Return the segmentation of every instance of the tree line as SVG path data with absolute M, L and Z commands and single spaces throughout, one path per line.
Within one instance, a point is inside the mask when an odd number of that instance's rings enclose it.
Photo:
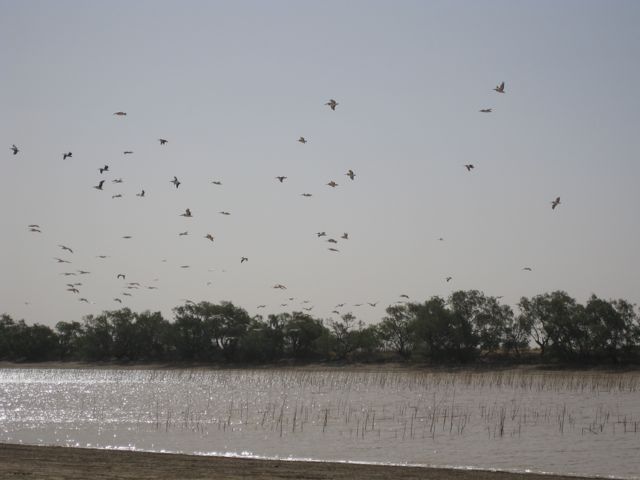
M 537 358 L 544 362 L 630 363 L 640 361 L 640 315 L 632 304 L 625 300 L 605 300 L 593 295 L 582 305 L 562 290 L 520 299 L 516 311 L 477 290 L 455 291 L 447 299 L 435 295 L 424 302 L 403 302 L 388 306 L 384 317 L 377 324 L 366 325 L 349 312 L 336 319 L 320 319 L 303 312 L 251 316 L 244 309 L 229 302 L 188 302 L 173 309 L 173 321 L 166 320 L 160 312 L 134 312 L 127 308 L 85 316 L 82 321 L 59 322 L 54 328 L 38 324 L 28 325 L 22 320 L 16 321 L 6 314 L 0 315 L 0 359 L 11 361 L 75 361 L 245 363 L 274 363 L 282 361 L 413 361 L 437 364 L 506 360 L 516 363 Z

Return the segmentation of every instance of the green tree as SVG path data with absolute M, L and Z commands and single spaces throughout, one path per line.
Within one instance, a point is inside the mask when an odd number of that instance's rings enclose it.
M 409 358 L 413 349 L 414 333 L 413 329 L 415 325 L 414 313 L 409 308 L 407 304 L 387 306 L 386 315 L 378 326 L 379 336 L 384 347 L 393 351 L 404 358 Z

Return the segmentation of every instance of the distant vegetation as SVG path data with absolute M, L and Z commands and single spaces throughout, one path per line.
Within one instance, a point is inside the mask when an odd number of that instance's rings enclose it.
M 30 326 L 5 314 L 0 317 L 0 359 L 12 361 L 45 361 L 190 362 L 247 364 L 322 361 L 414 361 L 441 364 L 498 361 L 505 360 L 516 363 L 536 359 L 543 362 L 627 363 L 640 361 L 640 316 L 633 305 L 624 300 L 603 300 L 594 295 L 583 305 L 561 290 L 519 300 L 517 313 L 510 307 L 476 290 L 455 292 L 447 299 L 435 296 L 422 303 L 396 303 L 386 308 L 386 315 L 376 325 L 365 325 L 349 312 L 337 320 L 322 320 L 301 312 L 283 313 L 252 317 L 245 310 L 230 303 L 190 302 L 175 308 L 173 322 L 168 321 L 158 312 L 133 312 L 127 308 L 87 316 L 82 321 L 60 322 L 53 328 L 37 324 Z

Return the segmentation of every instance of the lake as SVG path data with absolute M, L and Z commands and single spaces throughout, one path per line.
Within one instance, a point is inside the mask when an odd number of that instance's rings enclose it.
M 0 369 L 0 442 L 269 458 L 375 463 L 556 473 L 640 479 L 640 373 L 547 372 L 520 370 L 485 372 L 432 372 L 325 368 L 321 369 L 165 370 L 103 369 Z

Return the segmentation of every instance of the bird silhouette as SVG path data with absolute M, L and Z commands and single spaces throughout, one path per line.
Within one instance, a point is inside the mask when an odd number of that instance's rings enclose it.
M 40 228 L 40 226 L 36 224 L 32 224 L 28 225 L 28 228 Z
M 302 135 L 300 138 L 299 136 L 298 142 L 303 143 L 303 144 L 307 143 L 307 141 Z
M 124 274 L 119 274 L 117 275 L 117 279 L 118 279 L 122 278 L 123 280 L 126 279 L 126 275 Z
M 66 290 L 77 294 L 79 293 L 79 290 L 74 287 L 73 288 L 69 288 Z
M 65 159 L 70 158 L 72 157 L 72 152 L 67 152 L 69 153 L 63 153 L 63 160 L 67 160 Z
M 209 234 L 207 234 L 204 238 L 209 239 L 212 243 L 214 240 L 214 239 L 213 235 Z
M 103 190 L 103 185 L 105 181 L 103 180 L 101 180 L 98 185 L 93 187 L 94 188 L 99 190 Z
M 561 202 L 560 203 L 560 198 L 559 195 L 556 199 L 551 202 L 552 208 L 552 210 L 556 208 Z
M 122 178 L 119 178 L 112 180 L 112 183 L 114 183 L 118 184 L 123 183 L 123 179 Z
M 123 154 L 126 155 L 132 154 L 135 152 L 131 151 L 124 151 Z
M 13 154 L 14 155 L 15 155 L 20 151 L 16 145 L 14 143 L 10 149 L 12 150 Z
M 327 249 L 330 251 L 335 252 L 339 252 L 339 250 L 335 248 L 331 247 Z
M 62 249 L 68 251 L 73 254 L 74 253 L 72 249 L 70 247 L 63 245 L 59 244 L 58 246 Z
M 112 199 L 118 198 L 122 198 L 122 194 L 114 194 L 116 195 L 112 195 Z
M 499 93 L 505 93 L 504 87 L 505 89 L 505 83 L 503 82 L 501 82 L 501 84 L 495 87 L 494 90 Z
M 480 109 L 479 112 L 484 113 L 490 113 L 492 112 L 492 108 L 487 108 L 485 109 Z
M 353 170 L 349 169 L 345 175 L 349 177 L 352 180 L 354 180 L 355 176 L 355 172 L 354 174 Z
M 523 269 L 521 270 L 528 271 L 532 271 L 532 268 L 530 267 L 523 267 Z
M 367 302 L 368 305 L 372 307 L 376 307 L 376 306 L 378 302 L 377 301 L 375 302 Z
M 168 141 L 165 139 L 160 138 L 159 140 L 158 138 L 158 140 L 160 144 L 161 145 L 165 145 Z
M 144 197 L 145 195 L 145 191 L 144 189 L 139 193 L 135 195 L 139 197 Z
M 105 167 L 99 168 L 99 170 L 100 174 L 104 173 L 104 172 L 109 170 L 109 166 L 107 165 L 103 166 Z
M 173 179 L 169 182 L 174 184 L 177 189 L 181 183 L 177 178 L 175 175 Z
M 127 292 L 123 292 L 122 295 L 125 296 L 132 296 L 132 294 Z
M 220 181 L 215 180 L 210 183 L 217 185 L 222 185 L 222 182 Z
M 123 236 L 122 238 L 125 239 L 130 239 L 133 237 L 129 235 L 125 235 L 127 236 Z
M 452 277 L 450 276 L 445 278 L 446 282 L 450 282 L 448 281 L 452 280 Z
M 329 106 L 334 112 L 335 110 L 335 109 L 338 104 L 334 99 L 330 99 L 325 105 Z
M 181 265 L 180 268 L 185 269 L 190 268 L 190 266 L 188 265 Z
M 89 303 L 89 301 L 85 298 L 79 298 L 79 301 L 87 303 Z
M 84 275 L 92 273 L 90 271 L 80 270 L 78 270 L 78 272 L 80 275 Z
M 259 309 L 264 308 L 267 306 L 263 304 L 259 305 L 255 308 Z
M 246 257 L 242 256 L 240 262 L 241 263 L 246 262 L 244 261 L 248 261 L 248 257 Z
M 313 195 L 309 193 L 302 193 L 301 196 L 307 197 L 311 197 Z
M 401 294 L 400 297 L 400 298 L 404 298 L 409 299 L 409 296 L 405 294 Z
M 230 213 L 226 211 L 220 211 L 219 213 L 226 216 L 230 215 Z
M 53 258 L 58 262 L 56 263 L 71 263 L 70 261 L 66 260 L 56 257 Z
M 36 228 L 32 228 L 34 227 L 30 228 L 29 229 L 30 232 L 38 233 L 42 233 L 40 229 Z
M 343 239 L 349 239 L 348 233 L 346 232 L 340 237 Z
M 122 304 L 122 300 L 118 298 L 114 298 L 114 302 L 115 301 L 119 303 Z
M 126 116 L 127 114 L 127 113 L 123 111 L 120 111 L 116 112 L 112 115 L 122 116 Z
M 288 178 L 285 176 L 276 176 L 275 178 L 279 180 L 281 184 L 284 180 Z
M 473 164 L 465 164 L 464 167 L 468 170 L 466 171 L 470 171 L 475 168 Z
M 185 232 L 181 232 L 177 235 L 180 236 L 184 236 L 188 235 L 188 231 L 183 231 Z
M 329 238 L 327 241 L 327 242 L 336 244 L 338 243 L 337 240 L 333 239 L 334 238 Z
M 326 232 L 322 231 L 323 232 L 318 232 L 316 233 L 317 237 L 319 237 L 326 236 Z
M 330 187 L 334 188 L 339 185 L 334 181 L 333 180 L 329 182 L 325 185 L 331 186 Z
M 282 290 L 286 289 L 286 286 L 285 286 L 281 284 L 277 284 L 272 287 L 272 288 L 277 289 L 282 289 Z
M 189 217 L 192 217 L 192 214 L 189 208 L 187 208 L 184 213 L 179 216 Z

